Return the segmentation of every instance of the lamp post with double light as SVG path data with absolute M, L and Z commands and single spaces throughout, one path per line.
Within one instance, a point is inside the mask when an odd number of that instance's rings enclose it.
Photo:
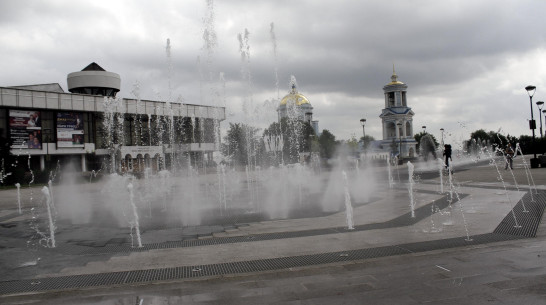
M 544 125 L 546 125 L 546 109 L 541 111 L 543 112 L 541 113 L 544 113 Z M 541 119 L 542 121 L 542 116 Z
M 543 138 L 543 134 L 542 121 L 542 116 L 540 114 L 541 114 L 544 103 L 543 101 L 537 101 L 536 104 L 539 109 L 540 127 L 540 132 L 541 138 Z
M 546 109 L 544 110 L 542 110 L 542 112 L 544 115 L 544 125 L 546 125 Z M 542 120 L 542 117 L 541 118 Z
M 529 126 L 532 131 L 532 138 L 533 136 L 532 144 L 534 157 L 531 161 L 531 168 L 538 168 L 538 160 L 536 155 L 535 144 L 535 135 L 536 123 L 534 119 L 532 102 L 532 98 L 536 91 L 536 87 L 531 85 L 525 87 L 526 92 L 527 91 L 530 98 L 531 118 L 529 122 Z

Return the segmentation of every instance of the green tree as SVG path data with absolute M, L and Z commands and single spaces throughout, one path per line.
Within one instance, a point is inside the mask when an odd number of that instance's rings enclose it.
M 366 151 L 369 147 L 371 142 L 375 141 L 375 138 L 372 136 L 366 135 L 367 136 L 360 137 L 360 140 L 358 141 L 363 143 L 363 150 L 365 150 Z
M 414 135 L 414 137 L 415 141 L 417 142 L 416 147 L 417 152 L 420 152 L 420 143 L 423 136 L 428 135 L 432 138 L 434 144 L 434 148 L 432 149 L 436 150 L 440 144 L 438 142 L 434 136 L 434 135 L 425 132 L 421 132 Z
M 521 135 L 517 141 L 520 145 L 521 149 L 524 154 L 532 154 L 536 152 L 537 154 L 541 154 L 545 152 L 546 148 L 546 138 L 535 137 L 535 140 L 533 140 L 532 136 L 526 135 Z
M 487 134 L 489 134 L 490 143 L 496 147 L 497 147 L 501 148 L 506 146 L 508 143 L 508 141 L 506 137 L 498 132 L 491 131 Z
M 335 152 L 337 143 L 335 139 L 335 136 L 329 131 L 325 129 L 324 129 L 318 139 L 320 149 L 319 152 L 321 157 L 324 158 L 328 158 L 326 159 L 332 158 Z
M 481 143 L 485 140 L 488 144 L 490 141 L 490 136 L 484 129 L 480 129 L 471 133 L 470 138 L 471 140 L 475 140 L 476 142 Z
M 358 142 L 355 136 L 352 136 L 349 140 L 344 143 L 348 146 L 348 151 L 352 156 L 356 156 L 358 152 Z
M 226 135 L 223 140 L 221 147 L 222 154 L 232 160 L 234 164 L 239 166 L 255 164 L 261 162 L 260 157 L 264 151 L 262 140 L 258 137 L 259 129 L 242 123 L 230 123 L 230 127 Z
M 497 148 L 505 147 L 509 143 L 515 146 L 514 137 L 506 136 L 503 135 L 498 132 L 492 131 L 487 132 L 483 129 L 479 129 L 471 133 L 470 139 L 467 143 L 467 150 L 471 148 L 472 143 L 476 143 L 488 145 L 492 145 Z
M 299 157 L 300 153 L 313 151 L 313 141 L 316 141 L 316 137 L 313 129 L 309 123 L 301 120 L 294 120 L 285 117 L 280 120 L 282 121 L 272 123 L 269 127 L 265 129 L 263 135 L 266 136 L 282 136 L 283 142 L 282 159 L 283 157 L 284 162 L 291 163 L 299 162 Z

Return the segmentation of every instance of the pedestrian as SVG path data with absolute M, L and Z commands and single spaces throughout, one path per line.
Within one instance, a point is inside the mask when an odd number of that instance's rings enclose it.
M 445 164 L 446 168 L 449 168 L 449 160 L 452 160 L 452 156 L 451 158 L 452 153 L 452 149 L 450 144 L 445 144 L 444 147 L 444 151 L 443 155 L 445 156 Z
M 509 165 L 511 170 L 512 168 L 513 170 L 513 161 L 514 151 L 511 145 L 509 143 L 506 147 L 505 151 L 505 155 L 506 161 L 505 170 L 509 169 L 508 168 Z

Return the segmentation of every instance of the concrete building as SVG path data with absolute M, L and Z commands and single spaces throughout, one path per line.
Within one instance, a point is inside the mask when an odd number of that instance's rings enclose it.
M 225 119 L 225 108 L 198 105 L 136 99 L 116 98 L 116 94 L 120 91 L 121 78 L 118 74 L 106 71 L 93 62 L 81 71 L 68 74 L 67 80 L 69 93 L 64 92 L 59 84 L 47 84 L 11 87 L 0 87 L 0 135 L 11 143 L 11 154 L 29 157 L 31 168 L 44 170 L 60 164 L 74 163 L 77 170 L 86 171 L 103 169 L 120 172 L 141 172 L 146 168 L 150 168 L 154 171 L 175 168 L 189 164 L 204 165 L 212 161 L 212 152 L 219 150 L 219 130 L 220 122 Z
M 407 90 L 408 86 L 404 83 L 399 81 L 393 66 L 393 73 L 391 77 L 391 82 L 383 87 L 385 99 L 385 107 L 382 111 L 380 117 L 382 121 L 383 138 L 381 142 L 382 149 L 388 149 L 399 153 L 402 158 L 408 157 L 411 158 L 416 156 L 416 142 L 414 138 L 413 125 L 413 117 L 415 113 L 412 110 L 407 104 Z

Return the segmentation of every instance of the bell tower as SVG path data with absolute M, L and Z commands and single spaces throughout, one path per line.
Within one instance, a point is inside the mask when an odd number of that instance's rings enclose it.
M 385 99 L 385 107 L 382 111 L 380 117 L 382 121 L 383 139 L 381 144 L 385 148 L 389 148 L 393 143 L 397 145 L 391 149 L 395 152 L 399 152 L 402 158 L 409 157 L 415 157 L 416 147 L 417 143 L 414 138 L 413 127 L 413 119 L 414 113 L 407 104 L 407 90 L 408 86 L 404 83 L 399 81 L 393 64 L 393 72 L 390 83 L 386 84 L 383 88 Z

